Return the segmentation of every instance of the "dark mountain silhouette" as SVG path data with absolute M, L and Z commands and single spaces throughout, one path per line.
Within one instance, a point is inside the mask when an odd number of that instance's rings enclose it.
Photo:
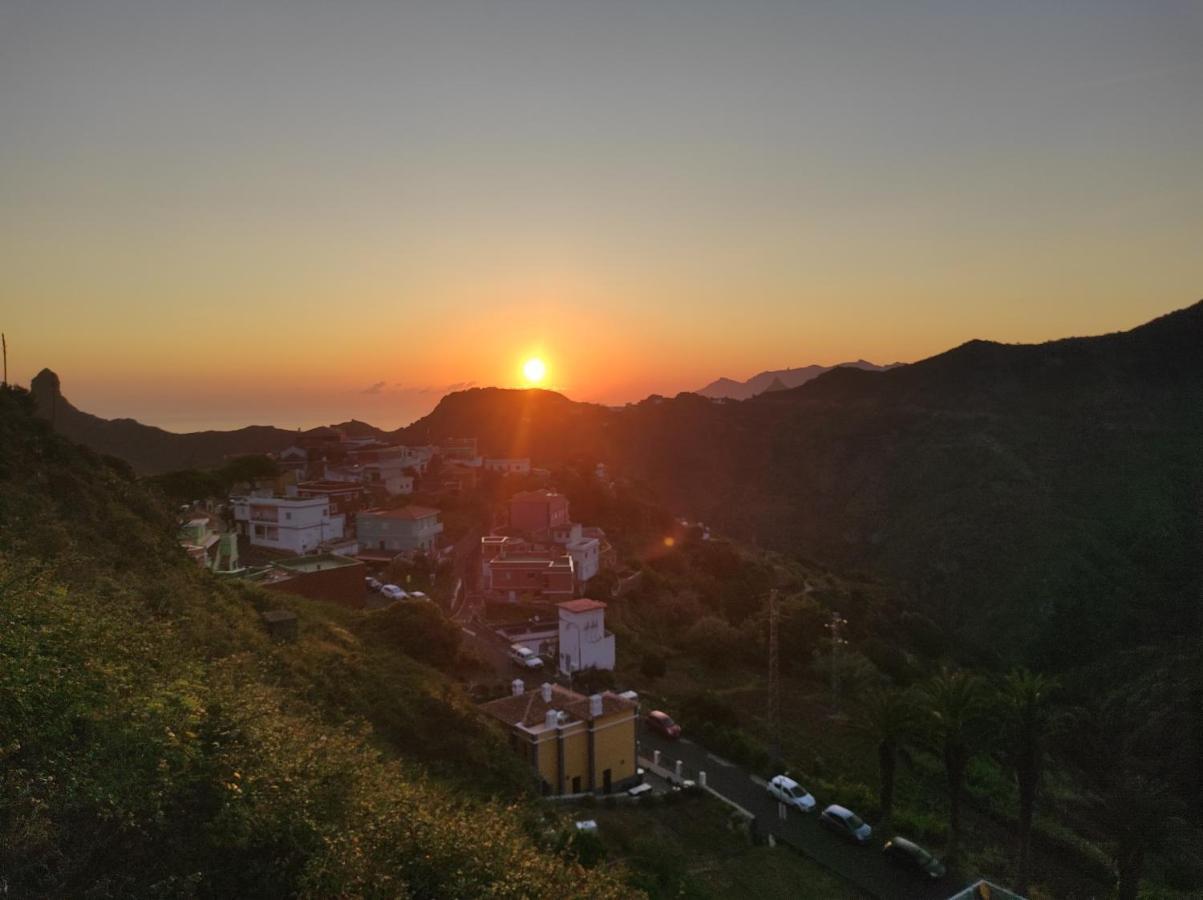
M 771 389 L 774 383 L 779 383 L 786 389 L 798 387 L 838 367 L 848 367 L 874 371 L 882 371 L 903 365 L 898 363 L 881 366 L 861 359 L 854 362 L 842 363 L 837 366 L 812 365 L 803 367 L 761 372 L 746 381 L 741 382 L 728 378 L 720 378 L 695 392 L 702 396 L 715 399 L 746 399 Z
M 774 377 L 770 384 L 766 387 L 762 393 L 784 391 L 789 389 L 779 377 Z
M 30 387 L 39 415 L 51 421 L 56 431 L 99 452 L 125 459 L 140 473 L 154 473 L 183 468 L 216 466 L 230 455 L 279 452 L 308 432 L 296 432 L 269 426 L 252 426 L 236 430 L 174 433 L 127 418 L 108 420 L 80 411 L 63 396 L 58 375 L 44 368 L 32 381 Z M 385 433 L 365 423 L 352 420 L 336 426 L 354 437 L 381 436 Z
M 473 432 L 488 453 L 528 453 L 543 463 L 597 458 L 639 482 L 674 510 L 760 544 L 841 567 L 866 568 L 897 583 L 974 651 L 1040 657 L 1045 664 L 1163 634 L 1198 633 L 1203 488 L 1203 303 L 1123 333 L 1018 346 L 976 340 L 921 362 L 881 372 L 839 367 L 794 390 L 768 392 L 741 403 L 716 403 L 693 393 L 648 400 L 616 410 L 577 403 L 546 391 L 476 390 L 447 396 L 432 413 L 403 432 L 408 439 L 430 440 Z

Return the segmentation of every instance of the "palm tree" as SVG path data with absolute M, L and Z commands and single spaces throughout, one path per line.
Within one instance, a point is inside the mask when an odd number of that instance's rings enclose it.
M 1061 718 L 1052 705 L 1051 698 L 1058 686 L 1056 681 L 1021 668 L 1009 673 L 1002 682 L 998 695 L 1002 734 L 1002 753 L 1014 775 L 1019 795 L 1018 843 L 1016 867 L 1016 886 L 1019 893 L 1026 894 L 1028 887 L 1031 833 L 1037 797 L 1041 782 L 1046 752 L 1045 741 L 1060 726 Z
M 892 812 L 898 750 L 917 734 L 919 723 L 918 709 L 911 694 L 892 687 L 878 687 L 867 694 L 853 723 L 855 728 L 875 741 L 877 745 L 880 779 L 879 807 L 881 824 L 888 822 Z
M 1117 900 L 1137 900 L 1146 854 L 1162 849 L 1173 830 L 1182 824 L 1177 814 L 1181 808 L 1178 799 L 1165 784 L 1126 764 L 1089 802 L 1089 810 L 1095 821 L 1110 836 L 1118 877 Z
M 949 793 L 949 838 L 946 857 L 950 863 L 955 863 L 959 849 L 961 829 L 961 811 L 966 770 L 973 754 L 974 730 L 982 718 L 986 703 L 985 683 L 980 676 L 962 671 L 944 669 L 927 684 L 923 691 L 931 737 L 943 759 Z

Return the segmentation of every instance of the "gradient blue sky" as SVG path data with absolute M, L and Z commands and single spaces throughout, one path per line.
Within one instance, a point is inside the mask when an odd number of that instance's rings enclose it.
M 484 2 L 64 2 L 0 0 L 0 325 L 9 335 L 15 381 L 52 366 L 77 404 L 105 415 L 129 415 L 177 429 L 260 421 L 303 426 L 353 415 L 390 427 L 419 415 L 452 383 L 515 384 L 526 356 L 546 356 L 552 385 L 577 398 L 614 402 L 696 387 L 720 375 L 744 378 L 762 369 L 857 358 L 913 360 L 975 337 L 1021 342 L 1125 328 L 1203 297 L 1203 10 L 1199 2 L 1086 3 Z

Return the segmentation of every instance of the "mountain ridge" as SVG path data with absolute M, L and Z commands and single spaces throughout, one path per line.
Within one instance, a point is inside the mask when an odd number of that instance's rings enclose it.
M 31 380 L 30 389 L 39 416 L 49 421 L 59 433 L 96 451 L 124 459 L 139 473 L 150 474 L 188 467 L 202 468 L 219 465 L 231 455 L 280 452 L 304 435 L 318 433 L 329 428 L 340 428 L 355 436 L 385 437 L 388 433 L 353 419 L 338 425 L 323 426 L 305 431 L 292 431 L 268 425 L 250 425 L 239 429 L 176 433 L 126 417 L 105 419 L 78 409 L 63 395 L 59 376 L 51 370 L 43 369 Z
M 726 377 L 722 377 L 693 392 L 699 395 L 713 399 L 746 399 L 766 391 L 776 381 L 788 389 L 796 388 L 836 368 L 854 368 L 871 371 L 883 371 L 905 365 L 901 363 L 878 365 L 862 359 L 851 362 L 839 363 L 832 366 L 813 364 L 802 367 L 763 371 L 742 382 Z

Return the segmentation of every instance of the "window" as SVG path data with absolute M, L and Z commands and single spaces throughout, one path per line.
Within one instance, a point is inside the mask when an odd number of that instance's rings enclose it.
M 286 520 L 291 520 L 291 512 L 286 512 L 285 515 Z

